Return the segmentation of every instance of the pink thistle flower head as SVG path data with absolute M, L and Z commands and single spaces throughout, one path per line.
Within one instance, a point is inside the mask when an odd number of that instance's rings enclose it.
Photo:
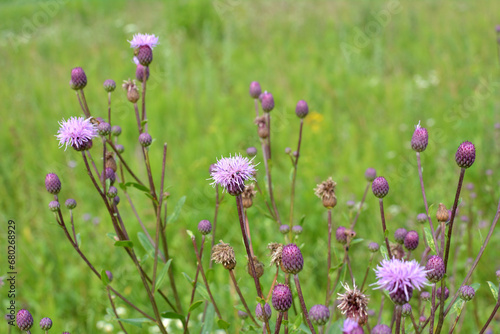
M 132 40 L 128 41 L 131 45 L 132 48 L 138 48 L 142 46 L 147 46 L 152 49 L 159 44 L 158 41 L 159 38 L 154 35 L 146 34 L 135 34 Z
M 375 270 L 378 281 L 371 285 L 377 285 L 376 289 L 384 289 L 388 291 L 392 299 L 396 302 L 401 299 L 402 304 L 408 302 L 412 295 L 414 289 L 420 290 L 423 286 L 428 285 L 426 277 L 427 270 L 419 264 L 416 260 L 406 261 L 395 259 L 388 260 L 384 259 Z
M 364 333 L 364 331 L 362 329 L 362 327 L 360 327 L 357 321 L 350 318 L 348 318 L 344 321 L 342 331 L 343 334 L 353 334 Z
M 91 142 L 93 138 L 97 136 L 97 130 L 95 126 L 90 122 L 90 118 L 85 120 L 83 117 L 72 117 L 67 120 L 63 120 L 59 122 L 60 126 L 56 136 L 59 141 L 59 147 L 65 146 L 65 150 L 67 149 L 68 145 L 78 150 L 85 147 L 88 147 Z
M 211 173 L 212 186 L 218 184 L 231 195 L 239 195 L 245 190 L 245 180 L 255 180 L 254 176 L 256 172 L 255 165 L 252 163 L 253 159 L 249 159 L 240 155 L 234 155 L 236 156 L 225 158 L 221 158 L 211 169 L 210 175 Z

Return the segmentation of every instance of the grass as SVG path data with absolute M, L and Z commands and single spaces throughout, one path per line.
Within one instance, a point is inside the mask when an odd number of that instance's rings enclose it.
M 151 133 L 155 141 L 151 147 L 153 171 L 159 176 L 162 142 L 168 142 L 167 181 L 171 209 L 182 196 L 188 196 L 179 219 L 168 228 L 175 268 L 186 306 L 190 289 L 180 272 L 194 276 L 194 256 L 185 229 L 195 230 L 199 220 L 213 217 L 214 191 L 207 180 L 209 166 L 219 156 L 243 151 L 249 146 L 259 146 L 253 122 L 253 103 L 247 94 L 250 81 L 257 80 L 275 96 L 276 106 L 273 115 L 273 175 L 281 214 L 287 218 L 290 167 L 283 149 L 296 146 L 299 122 L 293 112 L 298 99 L 306 99 L 312 111 L 306 121 L 297 187 L 296 218 L 306 215 L 300 242 L 307 257 L 303 283 L 310 306 L 321 301 L 325 284 L 326 215 L 312 188 L 330 175 L 337 181 L 339 203 L 334 212 L 334 224 L 346 225 L 348 217 L 347 200 L 360 200 L 365 185 L 364 170 L 371 166 L 388 179 L 391 189 L 385 201 L 389 209 L 388 228 L 392 231 L 401 226 L 416 228 L 415 216 L 423 211 L 414 153 L 408 146 L 414 127 L 419 121 L 430 130 L 430 143 L 422 158 L 428 198 L 435 208 L 440 201 L 451 207 L 459 172 L 453 158 L 460 141 L 471 140 L 477 147 L 477 161 L 466 174 L 466 182 L 475 183 L 474 254 L 479 248 L 486 231 L 477 227 L 480 220 L 491 221 L 496 209 L 499 133 L 492 125 L 500 121 L 498 114 L 500 80 L 494 28 L 500 4 L 485 1 L 399 2 L 399 10 L 375 36 L 364 39 L 365 45 L 347 59 L 340 45 L 359 46 L 359 33 L 374 23 L 373 13 L 388 9 L 389 1 L 361 1 L 349 2 L 309 1 L 188 1 L 150 2 L 90 1 L 52 2 L 16 1 L 0 4 L 0 44 L 4 51 L 0 61 L 4 83 L 0 91 L 1 113 L 0 215 L 3 222 L 13 218 L 17 228 L 17 306 L 28 306 L 36 318 L 51 316 L 55 323 L 53 332 L 97 333 L 96 322 L 104 318 L 108 305 L 102 285 L 89 272 L 67 242 L 47 208 L 50 197 L 43 188 L 44 174 L 55 171 L 63 181 L 62 198 L 74 197 L 77 201 L 76 218 L 84 249 L 100 269 L 112 268 L 119 288 L 134 300 L 144 303 L 134 270 L 121 262 L 122 254 L 105 235 L 112 229 L 84 173 L 84 167 L 75 151 L 58 149 L 54 135 L 61 119 L 80 114 L 78 103 L 68 84 L 71 67 L 83 66 L 90 81 L 85 92 L 95 117 L 106 113 L 106 96 L 101 83 L 110 77 L 119 82 L 135 75 L 128 41 L 135 32 L 155 33 L 161 37 L 151 69 L 147 101 Z M 133 111 L 120 89 L 113 94 L 113 120 L 125 130 L 120 138 L 135 169 L 145 175 L 138 151 Z M 234 244 L 246 293 L 251 301 L 252 284 L 242 269 L 245 261 L 233 200 L 226 196 L 220 212 L 217 238 Z M 495 281 L 497 234 L 473 278 L 481 286 L 477 301 L 482 310 L 490 310 L 494 303 L 485 281 Z M 376 200 L 371 195 L 357 225 L 358 237 L 382 242 Z M 256 210 L 250 212 L 254 246 L 263 260 L 267 243 L 278 228 Z M 215 290 L 220 303 L 231 303 L 226 272 L 215 266 L 212 280 L 220 282 Z M 363 274 L 365 243 L 353 247 L 354 272 Z M 463 277 L 466 266 L 465 242 L 455 238 L 453 246 L 460 248 L 457 278 Z M 139 229 L 130 211 L 124 211 L 133 236 Z M 462 332 L 477 331 L 472 318 L 466 318 Z M 133 195 L 139 207 L 149 208 L 146 199 L 139 193 Z M 86 212 L 100 220 L 99 225 L 83 219 Z M 152 228 L 154 213 L 146 210 L 146 223 Z M 51 15 L 44 16 L 43 4 L 52 4 Z M 435 75 L 439 83 L 422 88 Z M 380 295 L 370 292 L 376 309 Z M 266 273 L 263 285 L 269 286 L 272 274 Z M 482 323 L 486 320 L 488 311 L 479 313 Z M 1 268 L 6 268 L 5 256 L 0 257 Z M 2 293 L 2 305 L 7 305 L 6 293 Z M 494 171 L 490 178 L 484 174 L 488 168 Z M 67 167 L 70 161 L 76 161 L 76 168 Z M 262 200 L 257 200 L 257 207 L 264 209 Z M 224 314 L 232 320 L 229 307 Z

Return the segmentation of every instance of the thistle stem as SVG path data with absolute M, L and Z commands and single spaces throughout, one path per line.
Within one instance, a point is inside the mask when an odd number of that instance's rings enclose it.
M 450 219 L 446 244 L 446 248 L 444 253 L 444 257 L 445 273 L 447 273 L 447 268 L 451 241 L 453 226 L 461 190 L 466 169 L 465 168 L 461 168 L 457 189 Z M 441 292 L 440 301 L 441 299 L 440 314 L 439 321 L 437 326 L 436 333 L 439 334 L 442 328 L 444 320 L 444 305 L 445 283 L 444 278 L 441 282 Z M 445 231 L 442 231 L 444 236 Z
M 301 289 L 300 283 L 299 279 L 298 274 L 294 274 L 294 279 L 297 291 L 297 292 L 300 302 L 303 314 L 312 333 L 312 334 L 316 334 L 315 330 L 309 318 L 309 317 L 307 309 L 303 296 Z
M 279 334 L 281 326 L 283 315 L 284 313 L 283 312 L 279 312 L 279 314 L 276 321 L 275 332 L 275 334 Z
M 482 328 L 479 334 L 483 334 L 486 330 L 488 326 L 493 319 L 495 315 L 500 307 L 500 289 L 499 287 L 499 292 L 497 296 L 497 302 L 492 312 L 487 320 L 485 324 Z
M 372 253 L 370 257 L 369 263 L 367 268 L 365 274 L 362 285 L 361 284 L 360 291 L 363 291 L 364 286 L 366 282 L 367 278 L 369 274 L 369 271 L 372 265 L 372 262 L 374 257 L 374 253 Z
M 113 312 L 115 315 L 116 320 L 118 321 L 119 325 L 123 332 L 127 334 L 128 333 L 121 322 L 118 314 L 116 310 L 115 304 L 110 293 L 109 286 L 107 286 L 106 289 L 108 297 L 109 300 L 113 310 Z
M 433 334 L 435 315 L 436 307 L 435 303 L 436 299 L 436 286 L 437 284 L 435 283 L 432 288 L 431 305 L 430 322 L 429 334 Z
M 371 184 L 370 180 L 366 185 L 365 190 L 362 199 L 358 207 L 358 209 L 355 217 L 351 224 L 350 229 L 353 230 L 354 230 L 354 228 L 360 215 L 361 210 L 366 198 L 367 194 L 368 191 Z
M 229 270 L 229 273 L 234 286 L 245 309 L 251 320 L 259 327 L 261 327 L 260 326 L 256 321 L 252 315 L 252 313 L 249 308 L 240 290 L 236 279 L 233 270 Z
M 127 170 L 131 176 L 135 179 L 137 183 L 144 186 L 143 182 L 135 175 L 125 161 L 121 155 L 117 150 L 115 146 L 112 142 L 111 140 L 107 140 L 107 142 L 111 147 L 116 154 L 123 165 Z
M 146 86 L 147 78 L 146 74 L 148 67 L 149 66 L 143 66 L 143 72 L 142 91 L 142 115 L 141 119 L 142 121 L 146 120 Z M 147 122 L 145 125 L 145 130 L 147 133 Z
M 212 238 L 211 247 L 213 248 L 215 244 L 216 235 L 215 231 L 216 233 L 217 220 L 220 203 L 219 194 L 219 186 L 217 183 L 215 188 L 216 194 L 216 200 L 215 207 L 214 218 L 212 226 Z M 212 268 L 213 262 L 211 259 L 209 263 L 209 268 Z
M 276 274 L 275 275 L 271 286 L 266 299 L 266 302 L 268 302 L 272 295 L 272 292 L 277 281 L 277 280 L 279 273 L 279 267 L 277 266 Z
M 392 256 L 386 231 L 385 217 L 384 213 L 383 200 L 382 198 L 379 198 L 380 210 L 382 224 L 385 241 L 389 258 L 390 259 L 392 259 Z
M 290 238 L 292 232 L 293 222 L 294 202 L 295 194 L 296 178 L 298 165 L 298 161 L 300 156 L 300 150 L 302 138 L 303 126 L 303 119 L 302 117 L 300 121 L 299 136 L 297 148 L 297 154 L 294 160 L 293 169 L 293 173 L 291 189 L 290 211 Z
M 190 304 L 189 302 L 190 307 L 193 303 L 195 294 L 196 291 L 198 278 L 200 270 L 198 265 L 197 265 L 195 277 L 193 283 L 193 288 L 191 293 Z M 202 235 L 202 239 L 200 247 L 200 258 L 202 258 L 203 254 L 205 239 L 205 235 Z M 185 329 L 184 330 L 184 334 L 188 333 L 188 325 L 190 318 L 191 312 L 188 312 L 185 323 L 186 323 Z
M 437 248 L 437 243 L 436 236 L 434 230 L 433 224 L 431 218 L 429 214 L 429 208 L 427 200 L 424 186 L 422 170 L 421 163 L 420 152 L 416 152 L 416 153 L 418 168 L 419 177 L 423 200 L 425 206 L 427 219 L 428 219 L 429 224 L 434 243 Z
M 331 281 L 330 273 L 331 265 L 331 246 L 332 224 L 332 210 L 328 208 L 328 243 L 327 264 L 327 291 L 325 301 L 325 305 L 328 307 L 330 299 Z

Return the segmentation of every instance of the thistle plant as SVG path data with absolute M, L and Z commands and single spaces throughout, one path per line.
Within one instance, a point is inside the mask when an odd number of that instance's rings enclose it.
M 440 201 L 429 202 L 425 191 L 421 156 L 427 149 L 432 133 L 418 123 L 409 143 L 416 154 L 422 201 L 408 217 L 419 225 L 396 223 L 384 203 L 392 176 L 387 170 L 380 177 L 372 166 L 364 172 L 364 191 L 361 199 L 345 198 L 343 177 L 312 180 L 301 179 L 299 165 L 310 152 L 303 149 L 310 108 L 306 100 L 299 100 L 291 112 L 297 129 L 293 144 L 285 149 L 285 159 L 291 162 L 289 186 L 275 187 L 272 176 L 284 172 L 272 161 L 281 157 L 272 150 L 274 111 L 283 107 L 281 97 L 262 90 L 260 82 L 250 82 L 249 95 L 254 100 L 255 116 L 249 113 L 257 128 L 253 139 L 260 142 L 262 148 L 248 147 L 244 157 L 235 147 L 208 166 L 208 182 L 202 178 L 192 182 L 210 184 L 215 188 L 213 218 L 183 223 L 189 239 L 169 233 L 168 222 L 178 218 L 181 203 L 174 214 L 167 216 L 170 189 L 165 179 L 167 164 L 167 144 L 159 145 L 146 109 L 148 79 L 156 73 L 151 65 L 158 55 L 153 51 L 159 40 L 155 35 L 136 34 L 130 42 L 136 72 L 122 84 L 136 129 L 132 131 L 117 123 L 112 104 L 117 93 L 115 80 L 109 79 L 102 84 L 107 98 L 107 114 L 99 115 L 89 108 L 83 91 L 95 86 L 80 66 L 71 70 L 70 86 L 76 93 L 81 115 L 62 116 L 56 137 L 65 154 L 81 156 L 89 186 L 94 188 L 94 196 L 105 210 L 110 235 L 122 258 L 119 264 L 135 274 L 128 279 L 143 287 L 129 298 L 123 290 L 123 279 L 114 268 L 104 268 L 99 258 L 89 256 L 80 239 L 76 200 L 66 197 L 65 181 L 52 172 L 45 175 L 45 188 L 50 195 L 48 207 L 64 237 L 90 270 L 102 283 L 116 321 L 123 333 L 134 332 L 129 323 L 151 324 L 160 333 L 176 332 L 163 323 L 166 318 L 179 320 L 184 333 L 206 331 L 215 316 L 218 329 L 227 333 L 243 331 L 269 333 L 289 332 L 400 333 L 411 327 L 414 333 L 441 333 L 446 321 L 450 322 L 450 332 L 459 331 L 461 314 L 474 306 L 477 287 L 470 279 L 492 235 L 500 214 L 500 203 L 487 236 L 461 284 L 455 271 L 458 254 L 456 238 L 453 233 L 466 171 L 476 160 L 476 148 L 469 140 L 460 144 L 455 155 L 455 161 L 460 170 L 454 198 L 439 199 L 452 204 L 450 212 Z M 368 234 L 366 224 L 381 225 L 361 214 L 372 204 L 367 196 L 370 187 L 376 199 L 382 227 L 379 233 Z M 191 264 L 173 261 L 180 250 L 169 245 L 172 240 L 192 245 Z M 325 216 L 313 209 L 299 214 L 299 201 L 314 194 L 319 198 L 317 205 Z M 16 321 L 20 329 L 29 333 L 33 325 L 33 319 L 27 310 L 19 310 Z M 312 229 L 322 230 L 317 244 L 327 245 L 313 255 L 306 237 Z M 137 316 L 133 320 L 120 318 L 117 308 L 127 305 Z M 240 228 L 234 233 L 232 218 L 218 219 L 220 209 L 237 216 Z M 131 191 L 142 191 L 147 197 L 147 204 L 137 205 Z M 486 323 L 477 330 L 485 331 L 500 307 L 498 300 Z M 221 270 L 228 270 L 228 284 L 213 278 Z M 270 270 L 264 263 L 261 245 L 268 245 Z M 47 332 L 53 324 L 49 317 L 40 320 L 40 328 Z M 318 182 L 316 188 L 307 194 L 298 193 L 298 185 L 309 184 L 309 190 Z M 124 147 L 124 135 L 132 135 L 135 147 Z M 151 155 L 161 151 L 161 166 L 154 166 Z M 215 229 L 219 223 L 234 234 L 223 235 Z M 140 161 L 129 161 L 134 148 L 140 154 Z M 135 244 L 134 228 L 141 229 L 137 237 L 144 249 Z M 234 303 L 221 302 L 228 290 Z M 228 238 L 237 238 L 238 242 L 224 243 Z M 188 283 L 180 280 L 179 267 Z M 468 256 L 473 256 L 473 246 L 468 246 Z M 452 309 L 458 311 L 452 320 L 449 314 Z M 273 232 L 262 235 L 263 227 Z M 391 327 L 383 323 L 392 317 Z M 221 205 L 231 199 L 232 206 Z M 465 219 L 469 232 L 472 225 Z

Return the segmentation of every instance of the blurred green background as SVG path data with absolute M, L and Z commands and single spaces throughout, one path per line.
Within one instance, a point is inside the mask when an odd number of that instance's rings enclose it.
M 105 318 L 108 305 L 105 289 L 71 248 L 47 207 L 52 197 L 44 189 L 44 174 L 55 171 L 64 183 L 59 199 L 76 198 L 75 221 L 85 252 L 97 268 L 113 270 L 115 287 L 143 308 L 149 309 L 139 278 L 123 252 L 105 235 L 113 229 L 76 151 L 59 149 L 55 137 L 60 119 L 82 115 L 76 96 L 68 84 L 72 67 L 83 66 L 89 80 L 85 92 L 93 116 L 104 116 L 107 112 L 107 95 L 101 84 L 110 77 L 119 83 L 136 75 L 128 41 L 137 32 L 159 35 L 161 44 L 155 48 L 147 94 L 149 130 L 155 140 L 150 149 L 155 180 L 159 183 L 162 143 L 168 143 L 166 183 L 170 194 L 170 209 L 183 196 L 188 196 L 179 219 L 166 229 L 184 309 L 188 308 L 190 287 L 180 272 L 195 276 L 195 258 L 186 229 L 195 231 L 199 219 L 213 219 L 215 191 L 207 182 L 209 165 L 221 156 L 244 152 L 248 146 L 260 147 L 255 128 L 253 102 L 247 93 L 250 82 L 256 80 L 275 97 L 276 108 L 272 112 L 273 175 L 279 209 L 284 220 L 288 220 L 291 164 L 283 149 L 296 146 L 299 123 L 293 109 L 300 98 L 309 102 L 310 114 L 306 119 L 297 185 L 295 223 L 305 214 L 304 231 L 298 241 L 306 258 L 303 281 L 308 307 L 323 302 L 326 285 L 326 211 L 312 189 L 330 175 L 336 181 L 339 203 L 334 210 L 334 226 L 347 225 L 352 213 L 345 204 L 349 200 L 360 201 L 365 186 L 364 169 L 373 167 L 388 179 L 391 191 L 384 201 L 391 233 L 400 226 L 421 231 L 414 218 L 423 210 L 415 156 L 409 145 L 415 124 L 419 122 L 429 130 L 430 144 L 422 156 L 428 201 L 436 207 L 439 202 L 452 207 L 459 171 L 454 161 L 455 150 L 462 141 L 469 140 L 476 144 L 477 162 L 467 171 L 465 183 L 474 183 L 475 200 L 469 201 L 470 191 L 464 189 L 461 216 L 467 214 L 473 225 L 472 235 L 463 232 L 465 222 L 459 220 L 452 246 L 457 248 L 455 290 L 468 268 L 466 242 L 471 237 L 475 256 L 493 218 L 497 202 L 499 130 L 494 129 L 498 116 L 500 83 L 495 25 L 499 23 L 500 3 L 489 1 L 243 1 L 234 0 L 164 1 L 47 1 L 12 1 L 0 3 L 0 71 L 3 84 L 0 90 L 1 111 L 0 215 L 4 232 L 10 218 L 17 222 L 17 308 L 28 307 L 37 321 L 46 315 L 54 320 L 53 332 L 100 333 L 99 320 L 114 324 L 114 334 L 120 327 Z M 481 284 L 476 304 L 466 305 L 462 333 L 477 332 L 472 310 L 477 306 L 482 326 L 495 302 L 485 281 L 495 281 L 499 237 L 495 234 L 472 281 Z M 218 221 L 216 238 L 234 245 L 239 265 L 236 270 L 249 304 L 254 306 L 254 287 L 245 270 L 245 256 L 233 198 L 225 196 Z M 118 141 L 126 147 L 125 156 L 144 180 L 146 176 L 137 142 L 134 111 L 119 87 L 113 95 L 113 122 L 124 129 Z M 370 193 L 355 232 L 366 241 L 353 246 L 351 257 L 357 282 L 362 280 L 367 263 L 367 241 L 383 241 L 377 201 Z M 274 223 L 263 216 L 264 202 L 258 196 L 249 214 L 254 246 L 259 257 L 266 262 L 266 244 L 272 241 L 284 242 Z M 230 292 L 228 275 L 221 266 L 214 267 L 212 288 L 234 333 L 242 326 L 231 306 L 238 297 Z M 144 194 L 130 191 L 151 232 L 154 226 L 154 215 Z M 123 197 L 121 210 L 134 241 L 140 228 Z M 369 289 L 371 308 L 378 309 L 381 293 Z M 5 246 L 1 247 L 0 276 L 7 271 Z M 262 281 L 267 291 L 275 270 L 268 269 Z M 3 311 L 8 302 L 6 284 L 0 291 Z M 193 329 L 199 328 L 201 307 L 193 314 Z M 391 306 L 386 304 L 383 320 L 390 322 Z M 125 318 L 139 317 L 128 308 Z M 6 246 L 6 233 L 1 234 L 1 244 Z M 259 170 L 265 170 L 259 153 Z M 420 260 L 421 245 L 415 256 Z

